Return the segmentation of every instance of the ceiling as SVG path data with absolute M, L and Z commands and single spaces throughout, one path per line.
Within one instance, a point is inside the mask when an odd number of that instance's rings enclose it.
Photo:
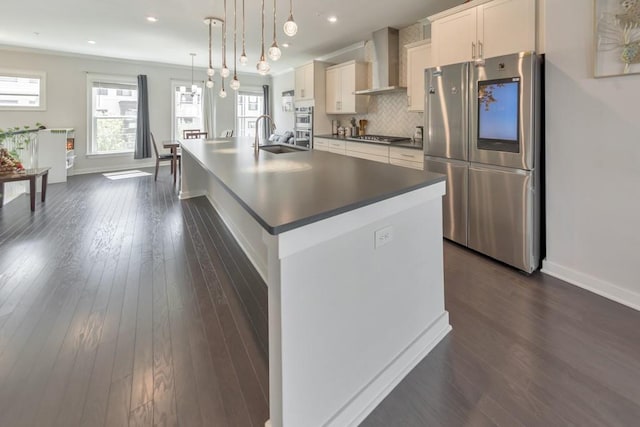
M 223 0 L 108 0 L 17 0 L 4 2 L 0 16 L 0 45 L 12 46 L 181 65 L 191 65 L 191 52 L 196 53 L 195 66 L 207 67 L 208 27 L 202 22 L 206 16 L 224 17 Z M 373 31 L 387 26 L 401 28 L 427 16 L 462 3 L 464 0 L 293 0 L 293 14 L 299 28 L 298 32 L 292 39 L 283 34 L 282 26 L 288 15 L 289 0 L 277 0 L 277 39 L 279 44 L 290 43 L 290 48 L 282 48 L 282 58 L 276 62 L 270 61 L 273 73 L 279 73 L 313 58 L 325 55 L 369 38 Z M 238 68 L 238 72 L 253 72 L 260 53 L 260 0 L 244 0 L 246 13 L 246 50 L 250 64 Z M 227 0 L 227 65 L 233 64 L 233 14 L 234 0 Z M 273 0 L 265 0 L 265 50 L 269 48 L 273 37 Z M 214 28 L 213 58 L 216 69 L 221 63 L 221 28 Z M 242 0 L 237 0 L 238 16 L 238 57 L 241 52 L 242 16 Z M 339 20 L 332 25 L 326 18 L 334 14 Z M 145 19 L 150 15 L 159 20 L 153 24 Z

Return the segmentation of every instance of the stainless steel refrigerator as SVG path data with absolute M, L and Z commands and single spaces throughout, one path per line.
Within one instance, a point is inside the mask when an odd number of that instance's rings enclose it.
M 540 60 L 533 52 L 486 59 L 483 63 L 465 63 L 427 69 L 425 73 L 426 102 L 425 119 L 425 169 L 447 175 L 447 193 L 443 200 L 444 237 L 529 273 L 538 268 L 540 255 L 540 141 Z

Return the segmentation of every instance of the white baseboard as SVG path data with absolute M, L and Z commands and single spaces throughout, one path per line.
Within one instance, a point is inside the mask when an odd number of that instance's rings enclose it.
M 151 162 L 143 162 L 134 164 L 114 166 L 102 167 L 88 168 L 78 169 L 74 168 L 72 175 L 77 175 L 108 172 L 126 170 L 130 170 L 144 168 L 155 168 L 155 159 Z
M 203 190 L 204 191 L 195 191 L 191 192 L 181 191 L 179 193 L 179 199 L 182 200 L 187 199 L 204 196 L 207 196 L 207 192 Z
M 601 296 L 634 309 L 640 311 L 640 294 L 586 274 L 545 259 L 541 271 L 545 273 Z
M 449 323 L 449 316 L 446 310 L 414 340 L 409 346 L 378 374 L 371 381 L 368 385 L 355 396 L 326 423 L 327 426 L 358 426 L 405 377 L 452 329 Z

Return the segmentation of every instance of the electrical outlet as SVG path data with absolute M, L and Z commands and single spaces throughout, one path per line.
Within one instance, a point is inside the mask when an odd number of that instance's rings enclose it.
M 393 226 L 389 226 L 375 231 L 374 236 L 374 249 L 385 245 L 393 240 Z

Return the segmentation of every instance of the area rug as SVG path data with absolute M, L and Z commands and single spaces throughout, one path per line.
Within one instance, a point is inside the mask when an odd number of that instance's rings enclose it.
M 151 175 L 151 173 L 141 171 L 137 170 L 130 170 L 126 171 L 122 171 L 109 173 L 103 173 L 103 176 L 111 180 L 117 180 L 129 178 L 133 178 L 147 176 Z

